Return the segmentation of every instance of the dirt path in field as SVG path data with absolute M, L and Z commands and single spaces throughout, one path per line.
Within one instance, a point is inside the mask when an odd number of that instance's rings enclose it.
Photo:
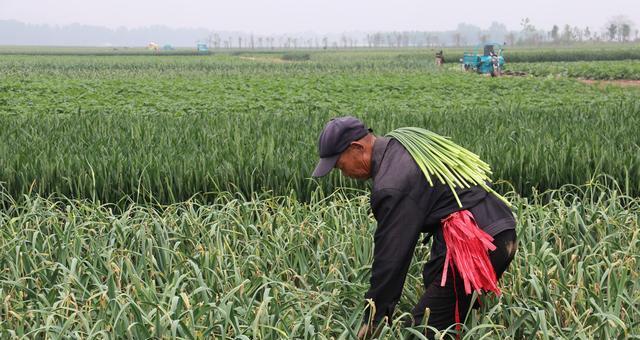
M 287 63 L 288 61 L 276 58 L 263 58 L 251 57 L 239 56 L 240 59 L 255 61 L 269 62 L 274 63 Z
M 599 87 L 603 87 L 607 85 L 614 85 L 624 87 L 640 87 L 640 80 L 601 80 L 583 79 L 579 79 L 577 80 L 585 84 L 594 85 L 598 85 Z

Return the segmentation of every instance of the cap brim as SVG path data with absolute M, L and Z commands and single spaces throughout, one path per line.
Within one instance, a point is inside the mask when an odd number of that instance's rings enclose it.
M 339 154 L 334 156 L 323 158 L 321 158 L 316 167 L 312 175 L 314 177 L 321 177 L 326 175 L 327 174 L 334 168 L 337 161 L 340 155 L 341 154 Z

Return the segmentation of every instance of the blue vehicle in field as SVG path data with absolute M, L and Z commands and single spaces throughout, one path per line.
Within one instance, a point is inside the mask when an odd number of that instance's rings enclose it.
M 487 44 L 477 46 L 473 51 L 465 52 L 461 61 L 463 69 L 469 71 L 474 71 L 483 74 L 491 74 L 491 76 L 500 76 L 505 63 L 502 54 L 502 44 L 494 43 L 485 43 Z
M 201 54 L 208 54 L 209 52 L 209 50 L 207 44 L 203 43 L 197 43 L 197 47 L 196 48 L 198 53 Z

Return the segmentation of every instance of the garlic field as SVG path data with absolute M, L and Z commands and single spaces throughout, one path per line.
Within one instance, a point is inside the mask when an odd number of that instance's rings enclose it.
M 518 222 L 519 250 L 500 283 L 504 294 L 466 317 L 463 339 L 640 339 L 640 86 L 594 86 L 575 79 L 638 79 L 640 51 L 636 47 L 611 50 L 514 50 L 512 68 L 529 73 L 525 76 L 492 78 L 460 71 L 456 66 L 436 68 L 431 50 L 309 51 L 309 58 L 283 58 L 282 52 L 216 53 L 209 55 L 173 55 L 77 53 L 0 49 L 0 218 L 0 339 L 64 338 L 93 339 L 147 338 L 278 339 L 353 339 L 361 322 L 372 257 L 375 222 L 369 208 L 368 184 L 345 179 L 336 173 L 321 179 L 309 178 L 317 159 L 317 138 L 326 120 L 339 115 L 356 115 L 381 135 L 402 126 L 417 126 L 442 134 L 474 152 L 492 166 L 497 189 L 513 204 Z M 385 339 L 422 338 L 423 328 L 401 327 L 422 292 L 421 266 L 428 260 L 428 246 L 418 246 L 394 320 L 379 336 Z M 608 77 L 624 71 L 624 77 Z

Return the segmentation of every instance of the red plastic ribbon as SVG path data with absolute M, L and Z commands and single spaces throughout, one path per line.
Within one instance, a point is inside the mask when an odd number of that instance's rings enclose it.
M 460 324 L 460 317 L 458 307 L 458 299 L 455 280 L 455 274 L 456 268 L 463 281 L 465 291 L 467 295 L 475 291 L 479 293 L 486 292 L 493 292 L 499 296 L 501 292 L 497 285 L 497 276 L 487 253 L 496 249 L 492 237 L 478 227 L 471 213 L 467 209 L 450 214 L 442 220 L 443 235 L 447 248 L 442 277 L 441 286 L 445 286 L 449 266 L 452 270 L 454 279 L 454 293 L 456 297 L 455 316 L 456 328 L 459 338 Z

